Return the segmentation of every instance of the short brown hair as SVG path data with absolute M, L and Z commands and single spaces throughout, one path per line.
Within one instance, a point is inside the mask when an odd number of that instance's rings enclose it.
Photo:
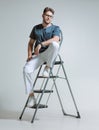
M 52 12 L 53 16 L 55 11 L 53 10 L 55 9 L 49 8 L 51 7 L 47 7 L 43 10 L 43 14 L 44 14 L 49 11 Z

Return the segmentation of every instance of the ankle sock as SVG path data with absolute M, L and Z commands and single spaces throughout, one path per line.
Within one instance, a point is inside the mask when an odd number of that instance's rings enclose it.
M 33 98 L 34 104 L 36 104 L 36 100 L 35 96 L 31 97 Z

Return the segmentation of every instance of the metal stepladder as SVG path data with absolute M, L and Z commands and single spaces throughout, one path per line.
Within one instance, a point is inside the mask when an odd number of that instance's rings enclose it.
M 54 61 L 53 66 L 50 71 L 50 75 L 51 76 L 47 77 L 40 76 L 41 71 L 44 65 L 46 65 L 46 63 L 45 63 L 39 67 L 39 69 L 36 77 L 34 81 L 33 88 L 33 92 L 38 94 L 37 97 L 37 104 L 36 104 L 32 107 L 30 108 L 33 109 L 34 109 L 34 113 L 32 118 L 31 123 L 33 123 L 38 110 L 39 109 L 46 108 L 48 107 L 47 103 L 48 104 L 49 99 L 51 95 L 52 92 L 53 94 L 53 88 L 55 88 L 57 96 L 58 96 L 59 101 L 63 114 L 63 115 L 68 116 L 74 117 L 76 118 L 80 118 L 80 114 L 78 110 L 78 108 L 75 101 L 71 88 L 70 83 L 69 83 L 67 75 L 63 64 L 64 64 L 64 63 L 59 53 Z M 57 79 L 61 79 L 65 80 L 68 87 L 69 92 L 74 106 L 76 111 L 76 112 L 75 116 L 74 114 L 67 114 L 64 109 L 61 97 L 59 93 L 58 88 L 56 83 Z M 47 99 L 45 105 L 41 104 L 41 99 L 42 101 L 43 96 L 46 92 L 47 93 L 49 94 Z M 23 109 L 21 114 L 19 118 L 21 120 L 25 110 L 27 107 L 28 102 L 29 100 L 29 96 L 28 98 Z M 39 89 L 35 90 L 35 89 L 38 79 L 41 79 L 42 81 L 41 87 Z M 50 79 L 54 82 L 53 83 L 50 88 L 51 89 L 47 89 L 48 83 Z M 62 32 L 61 30 L 61 34 L 60 47 L 62 43 L 63 41 L 63 37 Z M 62 70 L 64 75 L 64 77 L 59 76 L 60 72 L 60 70 Z M 53 72 L 55 71 L 53 71 L 56 65 L 57 67 L 57 69 L 55 75 Z

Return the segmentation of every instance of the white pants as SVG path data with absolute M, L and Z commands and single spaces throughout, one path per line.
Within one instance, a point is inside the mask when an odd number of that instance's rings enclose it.
M 27 94 L 31 93 L 33 90 L 32 91 L 33 87 L 33 79 L 31 78 L 31 74 L 41 65 L 45 62 L 46 62 L 49 67 L 52 67 L 54 59 L 55 59 L 58 53 L 59 47 L 59 43 L 55 42 L 53 42 L 49 45 L 48 49 L 47 49 L 43 52 L 38 55 L 34 55 L 32 59 L 30 61 L 26 62 L 25 66 L 23 68 L 23 76 L 25 85 L 26 93 Z

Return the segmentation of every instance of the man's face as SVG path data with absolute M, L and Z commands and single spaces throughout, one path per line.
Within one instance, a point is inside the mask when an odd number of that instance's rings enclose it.
M 49 11 L 42 15 L 43 18 L 43 22 L 46 24 L 50 24 L 52 22 L 53 16 L 52 12 Z

